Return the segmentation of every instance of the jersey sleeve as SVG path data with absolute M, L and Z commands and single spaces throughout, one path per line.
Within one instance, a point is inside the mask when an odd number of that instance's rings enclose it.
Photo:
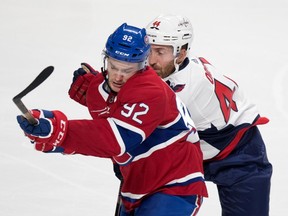
M 110 107 L 110 113 L 107 118 L 103 118 L 91 120 L 73 120 L 69 121 L 69 131 L 63 145 L 66 148 L 72 149 L 77 153 L 102 157 L 112 157 L 116 156 L 131 157 L 126 153 L 131 151 L 142 143 L 155 129 L 163 120 L 165 105 L 165 97 L 161 96 L 165 90 L 161 86 L 151 85 L 145 86 L 145 92 L 143 86 L 137 84 L 137 79 L 132 81 L 133 85 L 125 84 L 125 88 L 118 94 L 116 102 Z

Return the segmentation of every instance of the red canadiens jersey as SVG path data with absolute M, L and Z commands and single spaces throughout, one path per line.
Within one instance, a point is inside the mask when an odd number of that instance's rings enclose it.
M 246 131 L 254 125 L 267 123 L 269 119 L 259 116 L 256 106 L 248 101 L 244 96 L 236 82 L 229 78 L 221 74 L 207 61 L 203 58 L 192 58 L 190 62 L 188 58 L 184 61 L 185 67 L 169 76 L 165 80 L 181 99 L 187 107 L 197 128 L 200 138 L 201 147 L 203 154 L 204 160 L 213 159 L 218 160 L 227 156 L 236 146 Z
M 177 195 L 191 195 L 198 194 L 207 197 L 207 193 L 203 177 L 203 169 L 202 165 L 203 159 L 199 143 L 199 138 L 193 122 L 189 116 L 187 109 L 171 89 L 154 71 L 148 67 L 145 71 L 137 73 L 129 79 L 117 94 L 107 93 L 105 89 L 105 82 L 102 74 L 96 75 L 90 83 L 86 96 L 86 104 L 94 120 L 70 120 L 68 134 L 62 146 L 73 150 L 77 153 L 112 159 L 120 165 L 120 169 L 123 176 L 122 199 L 125 206 L 128 210 L 136 207 L 145 196 L 161 191 L 165 193 Z

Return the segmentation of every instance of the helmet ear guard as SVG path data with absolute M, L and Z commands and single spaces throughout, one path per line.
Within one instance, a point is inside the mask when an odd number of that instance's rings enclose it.
M 153 20 L 147 25 L 146 29 L 150 44 L 164 45 L 173 47 L 173 54 L 176 58 L 183 47 L 189 52 L 193 38 L 193 30 L 192 25 L 188 18 L 183 16 L 177 15 L 160 15 Z

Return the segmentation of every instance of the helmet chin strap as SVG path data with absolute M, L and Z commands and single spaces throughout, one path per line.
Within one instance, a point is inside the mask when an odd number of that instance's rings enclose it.
M 111 92 L 114 93 L 115 93 L 109 85 L 108 80 L 108 73 L 106 65 L 107 58 L 108 58 L 106 54 L 103 51 L 103 67 L 101 67 L 101 71 L 105 81 L 103 85 L 105 91 L 110 94 Z
M 175 69 L 173 73 L 180 71 L 179 70 L 179 64 L 177 62 L 178 57 L 177 55 L 174 59 L 174 65 Z
M 175 69 L 173 73 L 175 73 L 179 71 L 179 69 L 181 70 L 183 68 L 180 68 L 182 66 L 185 61 L 185 60 L 188 56 L 187 53 L 183 53 L 181 54 L 186 56 L 181 56 L 182 59 L 183 57 L 182 61 L 178 61 L 180 63 L 177 63 L 177 59 L 178 60 L 179 60 L 180 52 L 180 50 L 176 55 L 174 59 L 174 65 Z

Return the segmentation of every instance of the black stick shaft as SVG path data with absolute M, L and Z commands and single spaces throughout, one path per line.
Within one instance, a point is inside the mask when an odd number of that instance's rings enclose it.
M 24 104 L 21 99 L 27 94 L 33 90 L 37 87 L 48 78 L 51 74 L 53 72 L 54 68 L 53 66 L 49 66 L 45 68 L 25 89 L 18 94 L 12 99 L 15 104 L 19 109 L 27 120 L 32 124 L 37 124 L 37 121 L 29 111 Z

